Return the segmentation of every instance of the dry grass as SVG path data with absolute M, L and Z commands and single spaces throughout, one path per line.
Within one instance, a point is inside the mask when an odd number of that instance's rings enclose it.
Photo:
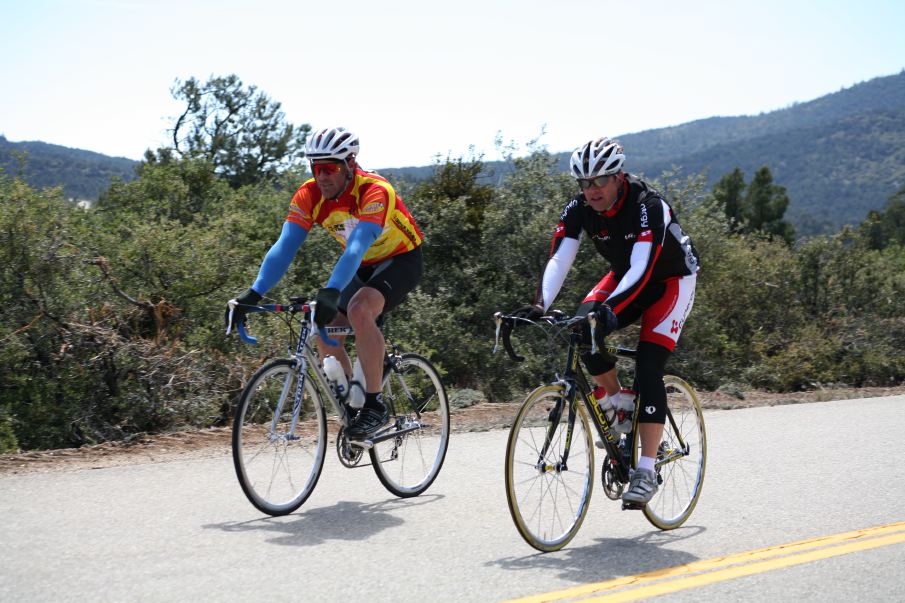
M 128 443 L 114 442 L 76 448 L 0 455 L 0 474 L 17 474 L 112 467 L 130 464 L 151 463 L 194 458 L 222 457 L 230 454 L 231 431 L 228 427 L 186 431 L 133 438 Z M 905 386 L 882 388 L 843 388 L 791 393 L 739 392 L 742 398 L 719 392 L 698 392 L 703 407 L 708 410 L 723 410 L 789 404 L 797 404 L 845 399 L 886 396 L 905 394 Z M 521 402 L 493 403 L 482 402 L 466 408 L 451 410 L 452 433 L 508 428 L 519 407 Z M 331 443 L 338 428 L 335 420 L 331 416 L 328 427 Z

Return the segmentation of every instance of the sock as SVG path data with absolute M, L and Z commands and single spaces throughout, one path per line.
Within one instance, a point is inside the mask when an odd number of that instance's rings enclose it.
M 365 400 L 364 407 L 373 409 L 382 412 L 386 409 L 385 405 L 382 398 L 382 392 L 373 393 L 368 391 L 365 395 Z
M 638 461 L 636 469 L 644 469 L 651 472 L 655 472 L 655 460 L 653 457 L 641 456 Z

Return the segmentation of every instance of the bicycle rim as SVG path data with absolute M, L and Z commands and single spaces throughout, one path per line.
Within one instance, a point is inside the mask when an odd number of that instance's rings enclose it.
M 533 547 L 542 551 L 553 551 L 561 549 L 576 535 L 587 513 L 594 483 L 594 446 L 586 409 L 578 402 L 566 467 L 561 466 L 567 444 L 568 408 L 563 408 L 561 415 L 554 425 L 554 410 L 566 406 L 563 387 L 556 385 L 538 387 L 525 400 L 510 430 L 505 464 L 507 500 L 512 518 L 520 534 Z M 549 435 L 549 445 L 544 453 L 544 445 Z
M 706 433 L 702 409 L 695 391 L 687 382 L 675 376 L 665 376 L 664 381 L 666 387 L 668 408 L 673 420 L 667 418 L 657 457 L 658 472 L 660 484 L 658 492 L 644 508 L 644 514 L 651 524 L 663 530 L 675 529 L 683 524 L 692 513 L 700 497 L 705 473 L 707 449 Z M 635 451 L 636 461 L 641 449 L 636 445 Z M 685 446 L 683 451 L 678 434 Z
M 322 470 L 326 449 L 326 418 L 312 382 L 306 378 L 299 419 L 293 433 L 290 433 L 297 377 L 293 361 L 283 359 L 268 363 L 256 372 L 241 395 L 234 420 L 232 444 L 234 464 L 240 485 L 251 503 L 262 512 L 275 516 L 290 513 L 302 505 L 314 489 Z
M 421 494 L 433 483 L 443 464 L 448 445 L 450 422 L 448 401 L 440 376 L 428 360 L 416 354 L 405 353 L 389 373 L 383 388 L 384 401 L 394 409 L 396 414 L 388 427 L 380 431 L 377 436 L 396 433 L 394 437 L 378 442 L 369 451 L 375 472 L 382 484 L 392 493 L 401 497 L 409 497 Z

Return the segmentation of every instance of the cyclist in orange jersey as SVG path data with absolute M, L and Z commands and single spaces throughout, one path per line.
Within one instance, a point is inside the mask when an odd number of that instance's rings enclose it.
M 313 225 L 320 223 L 344 248 L 324 288 L 318 290 L 315 320 L 318 326 L 352 326 L 355 331 L 356 350 L 364 374 L 365 401 L 345 433 L 352 439 L 365 439 L 387 423 L 389 415 L 381 395 L 385 341 L 377 323 L 378 317 L 398 305 L 419 282 L 423 273 L 422 250 L 423 236 L 411 215 L 390 183 L 378 174 L 361 169 L 357 163 L 359 140 L 356 135 L 342 127 L 319 129 L 307 141 L 306 152 L 314 176 L 302 184 L 293 195 L 281 235 L 264 258 L 257 278 L 251 287 L 235 298 L 234 325 L 245 319 L 243 305 L 256 305 L 285 273 Z M 341 340 L 338 346 L 331 346 L 322 340 L 319 346 L 321 358 L 331 354 L 339 360 L 353 387 L 351 363 Z

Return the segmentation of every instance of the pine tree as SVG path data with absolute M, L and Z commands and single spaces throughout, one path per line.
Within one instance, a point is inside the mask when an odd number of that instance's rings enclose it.
M 726 216 L 730 223 L 730 228 L 733 232 L 737 232 L 741 227 L 743 220 L 742 210 L 743 200 L 742 195 L 746 185 L 744 181 L 744 174 L 740 168 L 736 167 L 732 172 L 722 177 L 714 186 L 713 191 L 713 195 L 716 200 L 723 208 Z

